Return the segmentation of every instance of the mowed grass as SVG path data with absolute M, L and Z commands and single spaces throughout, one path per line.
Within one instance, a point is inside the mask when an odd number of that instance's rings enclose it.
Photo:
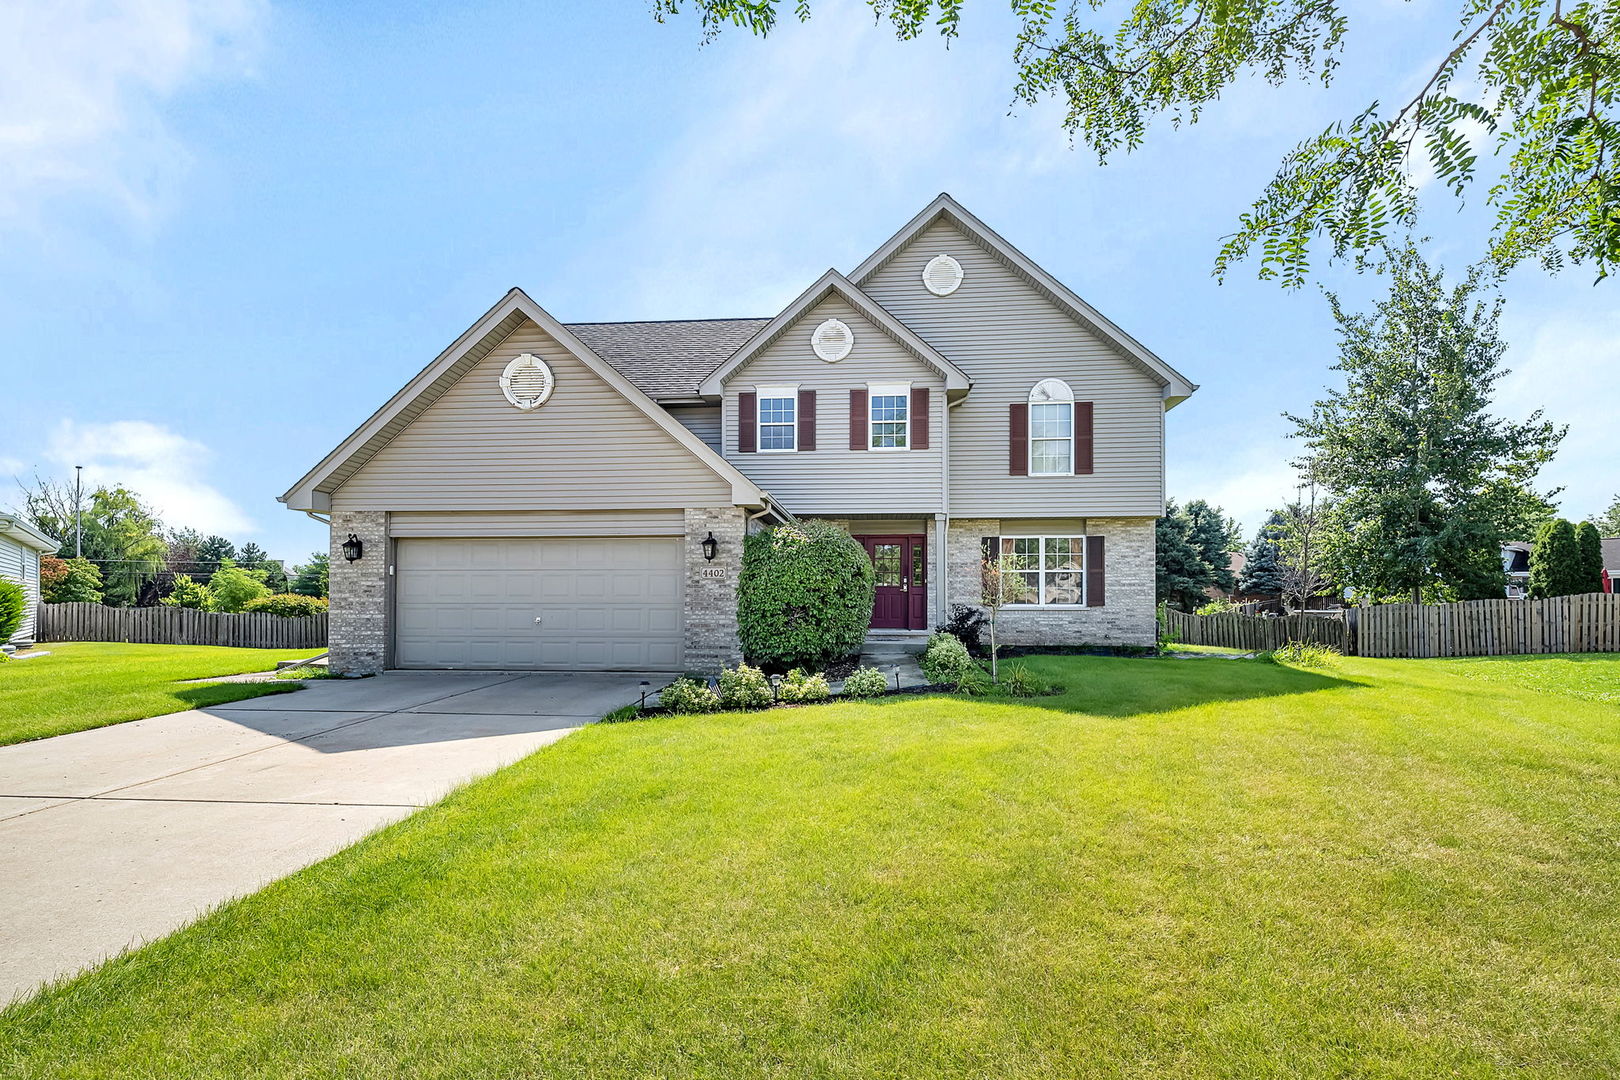
M 1443 662 L 1447 670 L 1467 677 L 1514 685 L 1546 693 L 1563 694 L 1620 706 L 1620 654 L 1581 654 L 1577 653 L 1540 656 L 1478 657 L 1451 659 Z
M 0 664 L 0 745 L 24 741 L 294 689 L 284 684 L 243 683 L 187 686 L 181 681 L 271 670 L 279 660 L 317 656 L 322 650 L 249 649 L 200 646 L 142 645 L 107 643 L 55 643 L 40 647 L 51 655 Z
M 191 927 L 0 1014 L 0 1075 L 22 1078 L 473 1077 L 1180 1077 L 1611 1077 L 1620 1072 L 1620 709 L 1457 676 L 1435 662 L 1343 660 L 1324 673 L 1253 661 L 1034 658 L 1029 666 L 1069 688 L 1063 696 L 1018 702 L 924 697 L 590 727 L 313 867 L 214 913 Z

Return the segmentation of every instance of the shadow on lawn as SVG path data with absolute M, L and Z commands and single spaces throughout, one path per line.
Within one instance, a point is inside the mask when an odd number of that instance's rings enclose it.
M 1361 688 L 1369 684 L 1323 672 L 1314 672 L 1257 660 L 1128 659 L 1085 657 L 1032 656 L 1025 659 L 1033 671 L 1066 688 L 1062 695 L 1020 700 L 1023 705 L 1113 717 L 1173 711 L 1212 703 Z

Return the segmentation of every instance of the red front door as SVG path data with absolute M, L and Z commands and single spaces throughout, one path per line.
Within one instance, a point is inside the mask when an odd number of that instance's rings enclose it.
M 856 536 L 873 562 L 875 581 L 875 598 L 870 626 L 874 629 L 922 629 L 926 627 L 926 537 L 903 535 L 899 536 Z

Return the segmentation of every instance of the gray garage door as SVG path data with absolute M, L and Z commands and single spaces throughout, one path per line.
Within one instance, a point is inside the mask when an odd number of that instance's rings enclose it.
M 432 668 L 677 671 L 682 661 L 682 550 L 679 538 L 400 538 L 396 548 L 395 664 L 403 668 Z

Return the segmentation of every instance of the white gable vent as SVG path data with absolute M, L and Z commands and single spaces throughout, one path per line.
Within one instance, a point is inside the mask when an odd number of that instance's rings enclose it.
M 507 364 L 500 378 L 500 385 L 507 400 L 518 409 L 527 411 L 539 407 L 550 397 L 555 385 L 554 375 L 544 361 L 532 354 L 525 353 L 518 356 Z
M 851 329 L 842 321 L 835 319 L 828 319 L 819 325 L 812 334 L 811 342 L 813 350 L 818 357 L 827 362 L 837 362 L 848 356 L 852 350 L 854 339 Z
M 950 295 L 961 285 L 963 278 L 963 270 L 959 262 L 949 255 L 942 254 L 933 258 L 925 265 L 922 276 L 923 283 L 930 292 L 938 296 Z

